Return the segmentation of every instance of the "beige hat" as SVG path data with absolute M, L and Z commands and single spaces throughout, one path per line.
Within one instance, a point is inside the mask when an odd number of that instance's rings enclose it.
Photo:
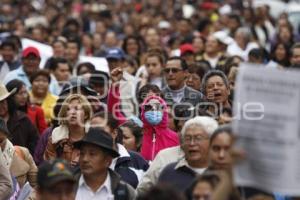
M 14 88 L 11 92 L 8 92 L 6 87 L 4 86 L 6 85 L 0 84 L 0 101 L 2 101 L 7 98 L 11 95 L 15 93 L 17 89 L 18 88 Z

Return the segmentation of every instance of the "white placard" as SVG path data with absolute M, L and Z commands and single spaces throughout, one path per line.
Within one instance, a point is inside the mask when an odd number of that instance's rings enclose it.
M 275 192 L 291 196 L 300 196 L 300 98 L 300 71 L 287 71 L 244 64 L 240 70 L 237 78 L 234 105 L 234 118 L 233 125 L 234 131 L 237 136 L 236 144 L 238 148 L 244 149 L 247 154 L 247 159 L 237 166 L 234 171 L 236 184 L 240 186 L 252 187 L 270 192 Z

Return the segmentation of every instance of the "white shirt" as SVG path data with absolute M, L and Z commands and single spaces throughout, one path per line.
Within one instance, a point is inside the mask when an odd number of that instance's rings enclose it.
M 93 192 L 91 188 L 87 185 L 84 179 L 83 175 L 82 174 L 79 180 L 79 184 L 76 196 L 76 200 L 113 200 L 114 198 L 114 197 L 111 190 L 111 178 L 109 174 L 109 172 L 103 184 L 98 188 L 96 192 Z
M 241 49 L 235 41 L 234 43 L 233 43 L 227 48 L 227 52 L 229 55 L 234 56 L 236 55 L 241 57 L 245 60 L 243 61 L 248 61 L 248 55 L 251 50 L 255 48 L 259 48 L 259 45 L 257 43 L 253 42 L 249 42 L 246 47 L 245 49 Z

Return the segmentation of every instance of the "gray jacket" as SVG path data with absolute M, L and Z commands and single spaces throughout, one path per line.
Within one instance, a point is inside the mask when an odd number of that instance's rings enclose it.
M 184 96 L 179 103 L 183 103 L 184 105 L 188 105 L 188 107 L 192 107 L 190 106 L 196 107 L 199 103 L 204 102 L 204 95 L 200 92 L 191 88 L 192 87 L 184 86 Z M 172 105 L 175 103 L 172 96 L 171 90 L 167 85 L 162 91 L 162 92 L 164 95 L 164 97 L 168 105 Z

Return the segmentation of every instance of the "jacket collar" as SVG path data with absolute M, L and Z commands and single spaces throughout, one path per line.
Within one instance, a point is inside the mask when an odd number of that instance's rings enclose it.
M 120 175 L 115 172 L 109 168 L 108 167 L 108 171 L 111 179 L 111 191 L 114 192 L 118 186 L 118 185 L 121 180 L 121 179 Z
M 116 163 L 116 167 L 117 166 L 122 163 L 125 162 L 131 161 L 131 159 L 130 155 L 124 146 L 120 144 L 116 144 L 118 145 L 118 151 L 120 155 L 118 158 L 114 158 L 117 159 Z

